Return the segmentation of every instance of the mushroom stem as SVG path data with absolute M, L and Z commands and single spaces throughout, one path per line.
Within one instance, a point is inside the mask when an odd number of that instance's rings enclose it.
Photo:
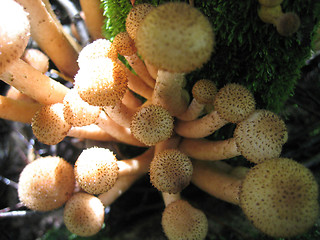
M 188 121 L 192 121 L 198 118 L 203 111 L 205 107 L 205 105 L 200 103 L 194 98 L 193 98 L 188 107 L 186 111 L 180 115 L 177 116 L 177 118 L 181 121 L 177 121 L 177 124 L 179 124 L 179 122 Z M 189 128 L 188 131 L 189 133 Z
M 118 140 L 117 140 L 109 134 L 96 125 L 92 124 L 93 125 L 89 125 L 80 127 L 71 127 L 71 128 L 66 136 L 73 137 L 80 139 L 87 139 L 99 141 L 113 141 L 118 142 Z
M 165 206 L 167 206 L 171 203 L 181 199 L 181 194 L 179 193 L 172 194 L 165 192 L 161 192 Z
M 9 66 L 7 67 L 6 72 L 2 73 L 0 77 L 3 81 L 29 96 L 34 99 L 38 102 L 42 104 L 50 104 L 60 102 L 62 102 L 64 97 L 69 89 L 63 85 L 56 81 L 50 78 L 39 71 L 35 69 L 21 59 L 18 59 Z
M 132 120 L 133 115 L 134 115 L 137 110 L 138 109 L 134 109 L 130 108 L 124 104 L 122 103 L 124 102 L 120 101 L 114 106 L 107 106 L 103 107 L 103 109 L 111 119 L 121 126 L 128 128 L 129 128 Z
M 142 106 L 142 101 L 139 99 L 128 89 L 126 93 L 124 95 L 122 99 L 122 103 L 128 107 L 129 108 L 134 109 Z

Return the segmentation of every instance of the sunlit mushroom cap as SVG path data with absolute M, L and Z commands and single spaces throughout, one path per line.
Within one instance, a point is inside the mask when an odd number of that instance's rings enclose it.
M 41 107 L 36 113 L 32 119 L 32 125 L 31 123 L 33 133 L 38 140 L 43 143 L 49 145 L 54 145 L 62 141 L 67 135 L 71 127 L 71 125 L 66 122 L 64 118 L 63 110 L 64 106 L 62 103 L 55 103 L 57 104 L 46 105 Z
M 150 167 L 150 180 L 152 185 L 160 191 L 170 193 L 176 193 L 181 192 L 184 188 L 188 186 L 191 180 L 193 169 L 192 163 L 188 156 L 176 149 L 168 149 L 156 154 L 151 162 Z
M 119 174 L 119 170 L 116 157 L 109 149 L 94 147 L 86 149 L 81 153 L 76 162 L 74 168 L 76 181 L 78 182 L 80 187 L 87 192 L 93 194 L 98 194 L 106 192 L 112 188 L 118 178 Z
M 80 192 L 73 195 L 66 204 L 64 210 L 64 222 L 68 230 L 74 234 L 81 236 L 86 237 L 94 235 L 100 231 L 103 225 L 104 221 L 104 207 L 99 198 L 89 194 Z
M 192 89 L 192 94 L 193 96 L 199 103 L 204 104 L 212 104 L 215 96 L 217 92 L 217 88 L 215 84 L 211 81 L 207 79 L 200 79 L 202 80 L 198 80 L 194 85 Z
M 107 59 L 101 59 L 98 61 L 96 60 L 90 69 L 85 68 L 81 68 L 78 72 L 75 77 L 75 88 L 82 99 L 91 105 L 96 106 L 113 106 L 121 100 L 127 90 L 127 86 L 128 80 L 125 72 L 120 65 L 110 59 L 106 58 Z
M 160 106 L 156 105 L 150 105 L 142 108 L 134 114 L 131 124 L 130 128 L 135 138 L 141 142 L 149 146 L 155 145 L 155 144 L 170 138 L 173 132 L 174 122 L 173 118 L 166 109 Z
M 246 215 L 253 225 L 263 232 L 274 237 L 292 237 L 303 233 L 313 226 L 318 218 L 319 214 L 318 191 L 318 185 L 310 171 L 302 165 L 290 159 L 282 158 L 276 158 L 257 165 L 248 172 L 242 185 L 240 196 L 240 205 Z
M 173 240 L 178 240 L 182 239 L 187 240 L 202 240 L 206 237 L 208 229 L 208 223 L 207 219 L 205 215 L 201 210 L 197 209 L 190 205 L 187 201 L 183 200 L 178 200 L 169 204 L 165 209 L 162 216 L 162 224 L 163 230 L 168 239 Z
M 247 118 L 255 109 L 255 100 L 252 93 L 248 89 L 243 86 L 239 84 L 230 83 L 221 88 L 215 96 L 214 101 L 214 107 L 221 117 L 229 122 L 236 123 L 241 121 Z
M 49 156 L 37 159 L 26 166 L 20 174 L 18 192 L 20 201 L 30 209 L 38 211 L 49 211 L 61 207 L 71 196 L 74 190 L 75 182 L 73 169 L 72 165 L 67 162 L 62 158 Z
M 24 11 L 23 7 L 14 1 L 12 0 L 8 0 L 4 1 L 0 1 L 0 57 L 0 73 L 4 72 L 6 67 L 12 63 L 12 61 L 19 59 L 22 55 L 27 45 L 29 39 L 30 33 L 30 26 L 28 18 L 28 14 Z
M 133 38 L 132 40 L 127 32 L 120 32 L 122 33 L 117 34 L 114 39 L 112 44 L 116 49 L 119 54 L 125 56 L 130 56 L 136 53 L 137 50 L 134 43 Z
M 137 32 L 137 36 L 135 40 L 139 54 L 150 63 L 157 68 L 171 72 L 190 72 L 200 67 L 208 61 L 213 51 L 214 39 L 214 34 L 210 22 L 200 11 L 186 3 L 178 2 L 170 2 L 159 6 L 149 12 L 141 24 Z
M 141 23 L 146 16 L 154 7 L 153 5 L 146 3 L 142 3 L 144 4 L 138 4 L 133 7 L 129 12 L 126 19 L 126 30 L 131 38 L 134 40 L 135 40 L 137 32 L 138 29 Z

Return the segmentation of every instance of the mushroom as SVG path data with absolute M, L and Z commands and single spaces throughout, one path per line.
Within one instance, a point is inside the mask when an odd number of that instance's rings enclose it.
M 40 72 L 45 73 L 48 71 L 49 67 L 49 57 L 39 50 L 34 48 L 30 48 L 25 50 L 21 58 L 24 61 L 29 64 Z
M 229 122 L 233 123 L 237 123 L 242 121 L 248 117 L 255 109 L 255 101 L 253 96 L 251 92 L 246 88 L 240 84 L 230 83 L 221 88 L 215 96 L 213 102 L 214 110 L 203 117 L 192 121 L 177 121 L 175 127 L 175 132 L 180 135 L 184 137 L 191 138 L 200 138 L 205 137 L 211 134 Z
M 100 200 L 96 197 L 87 193 L 80 192 L 76 193 L 69 199 L 64 208 L 64 212 L 63 216 L 64 222 L 68 230 L 74 234 L 79 236 L 88 237 L 94 235 L 100 231 L 103 225 L 104 221 L 104 207 Z
M 280 156 L 283 144 L 287 141 L 287 132 L 285 124 L 281 118 L 272 112 L 265 110 L 256 110 L 245 120 L 237 124 L 236 128 L 234 132 L 234 137 L 226 140 L 214 141 L 203 139 L 194 139 L 184 138 L 179 146 L 180 150 L 189 156 L 201 160 L 218 160 L 231 158 L 239 155 L 243 155 L 248 160 L 255 163 L 259 163 L 268 159 Z
M 49 211 L 61 207 L 71 196 L 74 190 L 75 183 L 73 169 L 72 165 L 67 162 L 63 159 L 59 157 L 47 156 L 49 157 L 42 157 L 37 159 L 25 166 L 19 177 L 18 195 L 21 202 L 30 209 L 38 211 Z
M 151 104 L 151 105 L 143 107 L 138 111 L 133 116 L 130 129 L 131 129 L 132 133 L 136 139 L 148 146 L 152 146 L 160 142 L 170 138 L 173 132 L 174 122 L 173 118 L 166 109 L 160 106 L 155 105 Z
M 260 5 L 268 7 L 274 7 L 279 5 L 284 1 L 282 0 L 259 0 L 257 1 L 261 4 Z

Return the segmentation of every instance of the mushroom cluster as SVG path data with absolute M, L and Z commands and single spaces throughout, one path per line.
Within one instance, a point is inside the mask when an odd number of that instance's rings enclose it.
M 26 96 L 23 100 L 15 95 L 1 96 L 0 118 L 31 124 L 34 135 L 41 142 L 48 145 L 58 144 L 67 136 L 77 138 L 120 143 L 147 149 L 141 154 L 129 159 L 122 160 L 111 150 L 97 146 L 84 149 L 73 166 L 64 159 L 56 157 L 40 158 L 28 164 L 21 174 L 19 182 L 19 198 L 28 208 L 38 211 L 48 211 L 64 206 L 64 219 L 66 227 L 72 232 L 80 236 L 91 236 L 100 231 L 104 221 L 104 208 L 110 205 L 142 175 L 149 174 L 151 184 L 161 193 L 165 206 L 161 222 L 165 235 L 170 239 L 205 239 L 208 229 L 208 222 L 204 211 L 195 208 L 180 194 L 191 182 L 199 188 L 220 199 L 240 206 L 253 225 L 267 235 L 278 237 L 291 237 L 307 231 L 317 220 L 319 211 L 317 183 L 308 169 L 291 159 L 280 158 L 282 147 L 289 138 L 285 123 L 276 113 L 263 109 L 257 109 L 254 96 L 247 88 L 236 83 L 227 84 L 219 89 L 210 79 L 200 79 L 193 84 L 192 92 L 187 90 L 187 74 L 201 68 L 214 53 L 215 41 L 214 31 L 206 16 L 190 4 L 179 2 L 164 3 L 156 7 L 146 3 L 133 6 L 127 17 L 126 31 L 118 34 L 112 42 L 103 38 L 95 31 L 90 44 L 80 47 L 67 33 L 62 32 L 48 1 L 8 0 L 9 5 L 0 6 L 0 10 L 12 11 L 22 19 L 13 26 L 7 25 L 8 21 L 0 21 L 0 78 Z M 260 0 L 259 16 L 262 20 L 276 25 L 279 32 L 285 36 L 297 30 L 286 27 L 294 20 L 294 16 L 280 14 L 279 6 L 282 1 Z M 68 87 L 48 77 L 35 67 L 40 63 L 46 63 L 49 59 L 54 62 L 63 77 L 70 80 L 72 86 Z M 37 58 L 27 61 L 21 58 L 30 35 L 49 58 Z M 100 22 L 92 12 L 96 7 L 81 1 L 89 30 L 96 29 Z M 240 171 L 222 161 L 242 155 L 255 166 Z M 227 124 L 234 126 L 233 138 L 221 140 L 207 139 Z M 51 33 L 39 35 L 39 29 L 45 29 Z M 46 38 L 58 40 L 49 44 Z M 216 167 L 222 162 L 225 167 Z M 73 62 L 69 66 L 65 59 Z M 57 51 L 57 45 L 64 48 Z

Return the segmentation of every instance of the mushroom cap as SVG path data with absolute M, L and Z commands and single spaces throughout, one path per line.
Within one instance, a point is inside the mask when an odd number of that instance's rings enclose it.
M 258 15 L 261 20 L 265 23 L 276 24 L 278 18 L 283 15 L 282 9 L 281 5 L 277 5 L 273 7 L 267 7 L 263 6 L 258 9 Z
M 4 72 L 7 66 L 8 66 L 14 61 L 21 57 L 27 45 L 30 35 L 30 26 L 28 18 L 28 14 L 24 11 L 23 7 L 16 2 L 12 0 L 8 0 L 6 1 L 1 1 L 0 4 L 0 42 L 0 73 Z
M 208 231 L 208 223 L 207 219 L 205 215 L 201 210 L 197 209 L 190 205 L 187 201 L 183 200 L 178 200 L 169 204 L 165 209 L 162 216 L 162 227 L 165 234 L 170 240 L 178 240 L 182 239 L 187 240 L 200 240 L 205 239 Z
M 248 172 L 243 182 L 240 197 L 240 206 L 248 218 L 256 228 L 269 235 L 275 237 L 292 237 L 303 233 L 313 226 L 319 215 L 318 190 L 318 185 L 311 172 L 304 166 L 290 159 L 284 158 L 275 158 L 257 165 Z
M 104 207 L 99 198 L 96 197 L 87 193 L 80 192 L 73 195 L 68 201 L 65 206 L 64 211 L 64 222 L 68 230 L 76 235 L 86 237 L 94 235 L 100 231 L 103 225 L 104 221 Z
M 75 89 L 71 89 L 65 96 L 63 101 L 64 107 L 64 117 L 66 121 L 67 122 L 72 126 L 77 127 L 89 125 L 95 123 L 95 122 L 99 116 L 101 109 L 100 107 L 89 105 L 87 102 L 83 101 Z
M 173 118 L 166 109 L 160 106 L 156 105 L 151 105 L 144 107 L 139 110 L 133 115 L 132 120 L 130 127 L 132 133 L 136 139 L 145 144 L 149 146 L 152 146 L 158 143 L 167 139 L 171 136 L 173 132 L 174 122 Z
M 135 40 L 137 49 L 142 58 L 146 60 L 154 66 L 160 69 L 171 72 L 187 73 L 199 68 L 208 61 L 213 51 L 214 39 L 214 34 L 210 22 L 200 11 L 186 3 L 178 2 L 170 2 L 161 5 L 150 11 L 142 22 L 137 32 L 137 36 Z
M 91 194 L 98 194 L 106 192 L 112 188 L 117 180 L 119 175 L 119 169 L 115 155 L 109 149 L 94 147 L 93 148 L 89 148 L 82 151 L 75 164 L 74 169 L 76 181 L 78 182 L 80 187 L 85 191 Z
M 288 140 L 287 131 L 286 126 L 282 119 L 278 116 L 270 111 L 264 110 L 257 110 L 246 119 L 238 124 L 234 132 L 234 136 L 236 141 L 237 148 L 246 159 L 252 162 L 256 163 L 260 163 L 264 161 L 272 158 L 279 157 L 280 153 L 281 153 L 283 144 Z
M 230 83 L 221 88 L 215 96 L 214 101 L 214 107 L 215 109 L 221 117 L 229 122 L 236 123 L 242 121 L 248 117 L 255 109 L 255 100 L 252 93 L 246 88 L 240 84 Z
M 181 192 L 184 188 L 188 186 L 191 180 L 192 175 L 193 171 L 193 167 L 192 163 L 190 159 L 187 155 L 176 149 L 167 149 L 156 154 L 151 162 L 150 167 L 150 181 L 155 188 L 162 192 L 166 192 L 171 194 Z
M 287 13 L 285 13 L 277 19 L 276 27 L 279 34 L 286 37 L 290 36 L 296 32 L 297 32 L 301 24 L 299 16 L 295 13 L 291 12 Z
M 71 127 L 71 125 L 66 122 L 64 118 L 63 110 L 64 106 L 62 103 L 55 103 L 57 104 L 45 105 L 43 106 L 37 111 L 32 119 L 32 123 L 31 124 L 33 133 L 38 140 L 43 143 L 49 145 L 54 145 L 62 141 L 67 135 Z
M 282 0 L 258 0 L 261 5 L 263 6 L 270 7 L 274 7 L 279 5 L 284 1 Z
M 129 12 L 127 16 L 125 26 L 126 24 L 126 30 L 131 38 L 131 39 L 135 40 L 138 28 L 140 27 L 141 23 L 145 17 L 151 10 L 155 8 L 153 5 L 146 3 L 142 3 L 144 4 L 138 4 L 134 6 L 133 7 Z
M 120 65 L 110 59 L 106 58 L 105 59 L 95 60 L 94 63 L 91 63 L 91 69 L 84 68 L 80 68 L 78 72 L 75 77 L 75 88 L 78 92 L 79 96 L 85 101 L 91 105 L 96 106 L 113 106 L 122 99 L 124 95 L 127 90 L 127 85 L 128 81 L 127 76 L 125 72 Z
M 115 37 L 112 44 L 116 49 L 119 54 L 123 56 L 130 56 L 136 53 L 137 49 L 136 49 L 134 41 L 130 37 L 128 33 L 126 32 L 120 32 L 122 33 L 118 33 Z
M 209 104 L 213 103 L 214 98 L 217 92 L 217 88 L 215 84 L 211 81 L 207 79 L 202 79 L 200 80 L 199 80 L 193 85 L 192 92 L 193 97 L 200 103 L 203 104 Z
M 19 198 L 22 203 L 29 208 L 36 211 L 49 211 L 61 207 L 71 196 L 74 190 L 75 184 L 74 174 L 72 165 L 67 162 L 63 159 L 59 157 L 48 156 L 48 157 L 39 158 L 27 165 L 20 174 L 18 192 Z

